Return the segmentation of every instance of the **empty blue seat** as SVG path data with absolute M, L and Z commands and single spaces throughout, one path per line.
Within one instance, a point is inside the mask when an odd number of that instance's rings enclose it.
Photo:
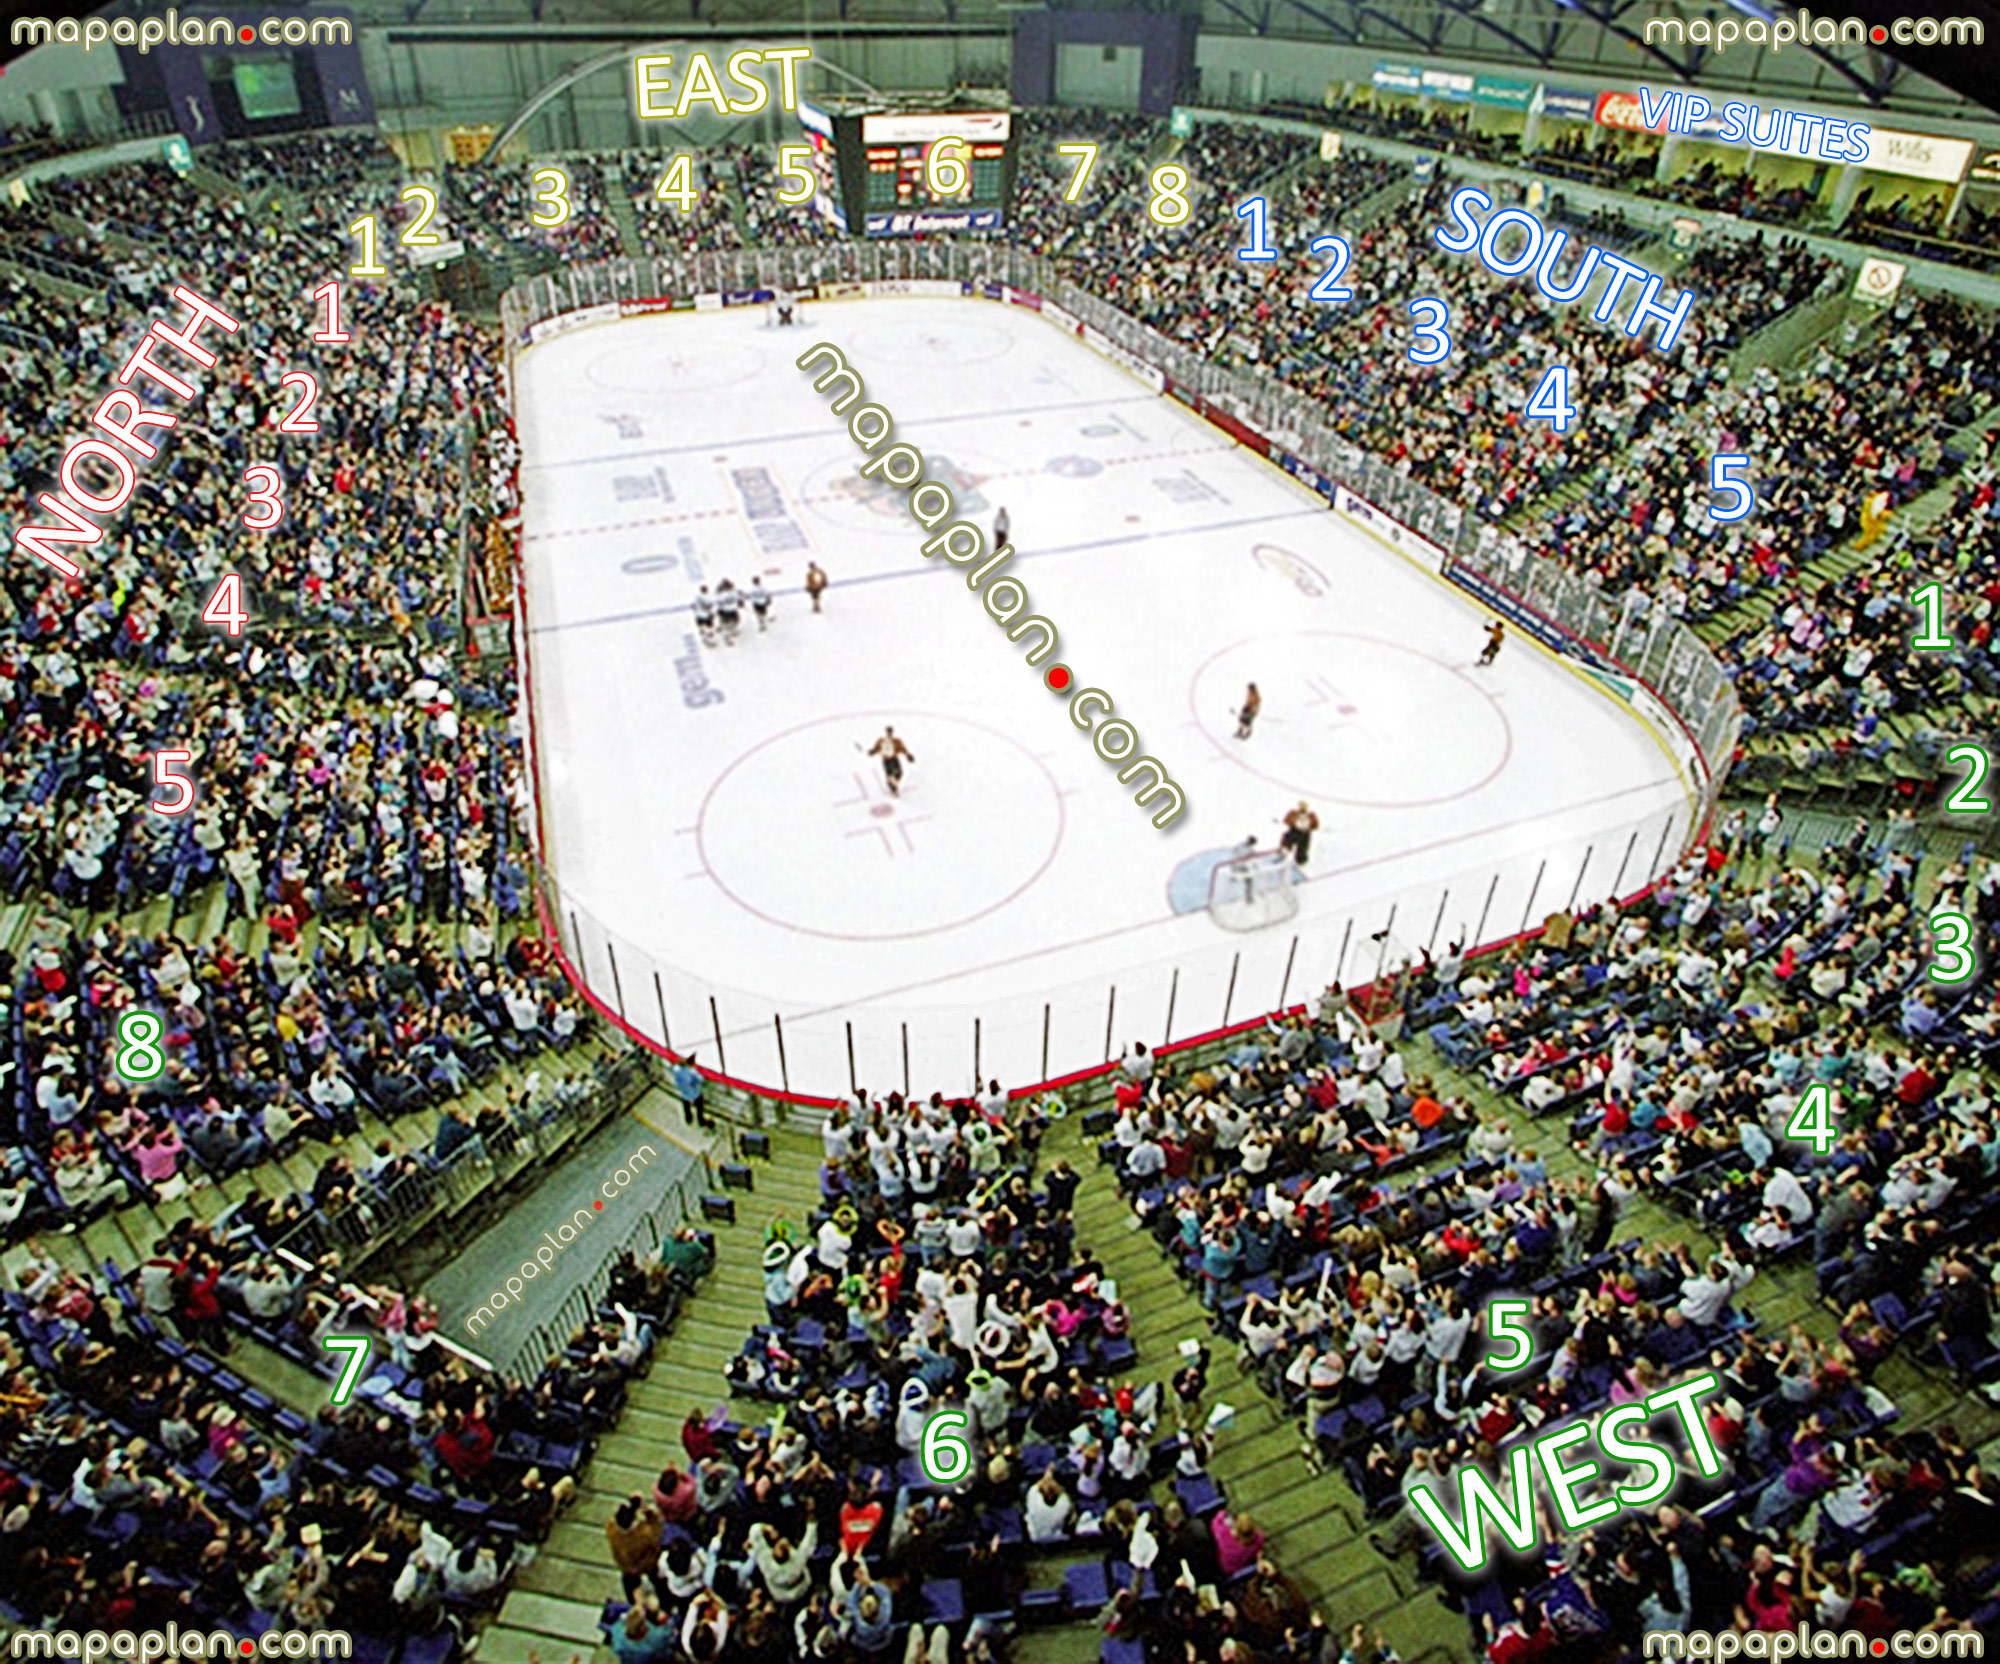
M 1110 1599 L 1108 1574 L 1102 1560 L 1074 1564 L 1064 1571 L 1064 1584 L 1072 1612 L 1081 1614 L 1096 1611 Z
M 961 1584 L 955 1579 L 944 1579 L 924 1582 L 920 1591 L 925 1610 L 925 1622 L 936 1624 L 956 1624 L 964 1618 L 964 1604 Z

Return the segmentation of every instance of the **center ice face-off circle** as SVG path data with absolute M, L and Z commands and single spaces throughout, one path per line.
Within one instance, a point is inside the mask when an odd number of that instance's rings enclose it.
M 822 718 L 776 735 L 743 754 L 718 777 L 702 808 L 696 834 L 706 872 L 731 900 L 760 918 L 812 936 L 851 941 L 882 941 L 944 933 L 1004 906 L 1036 882 L 1055 858 L 1064 830 L 1064 809 L 1056 781 L 1040 761 L 1004 733 L 964 719 L 932 713 L 873 711 Z M 878 760 L 865 754 L 888 722 L 916 755 L 906 766 L 900 796 L 889 796 Z
M 1507 716 L 1489 691 L 1475 682 L 1469 656 L 1464 666 L 1384 639 L 1338 632 L 1300 632 L 1241 641 L 1209 657 L 1192 678 L 1189 697 L 1197 724 L 1231 760 L 1256 777 L 1314 801 L 1372 808 L 1412 808 L 1440 804 L 1475 793 L 1500 776 L 1513 749 Z M 1250 740 L 1236 740 L 1236 712 L 1251 681 L 1263 692 L 1264 708 Z

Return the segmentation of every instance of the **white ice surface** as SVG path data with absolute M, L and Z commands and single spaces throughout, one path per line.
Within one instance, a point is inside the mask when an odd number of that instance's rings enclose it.
M 762 308 L 624 319 L 533 346 L 517 362 L 534 723 L 549 859 L 563 895 L 565 941 L 596 992 L 643 1032 L 742 1078 L 826 1094 L 849 1086 L 848 1031 L 863 1086 L 912 1088 L 963 1090 L 974 1069 L 1016 1083 L 1089 1065 L 1135 1038 L 1182 1037 L 1346 980 L 1372 976 L 1392 907 L 1396 943 L 1501 938 L 1569 901 L 1634 890 L 1687 833 L 1690 797 L 1660 739 L 1580 673 L 1518 635 L 1482 670 L 1485 610 L 1340 517 L 1288 476 L 1027 310 L 973 299 L 881 299 L 808 306 L 806 329 L 771 328 Z M 858 477 L 865 455 L 793 360 L 820 338 L 835 342 L 972 521 L 1011 511 L 1014 575 L 1061 634 L 1054 657 L 1107 694 L 1187 793 L 1188 810 L 1164 831 L 1139 806 L 953 566 L 924 558 L 903 494 Z M 1176 864 L 1280 831 L 1277 817 L 1303 796 L 1323 818 L 1297 917 L 1278 930 L 1234 935 L 1168 901 Z M 775 598 L 772 628 L 698 654 L 713 703 L 683 689 L 695 585 L 761 574 Z M 891 722 L 916 756 L 899 802 L 861 751 Z M 1251 679 L 1265 698 L 1253 738 L 1237 742 L 1233 715 Z M 819 617 L 800 591 L 809 557 L 833 578 Z

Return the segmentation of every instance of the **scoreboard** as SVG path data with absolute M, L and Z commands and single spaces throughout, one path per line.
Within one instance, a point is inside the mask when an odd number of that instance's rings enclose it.
M 819 211 L 840 228 L 873 237 L 992 230 L 1005 226 L 1012 206 L 1016 163 L 1011 111 L 993 109 L 946 111 L 820 110 L 801 103 L 799 116 L 813 147 L 813 167 L 819 187 L 814 199 Z M 934 146 L 963 164 L 961 188 L 947 193 L 933 188 L 935 180 L 952 180 L 960 170 L 929 167 Z

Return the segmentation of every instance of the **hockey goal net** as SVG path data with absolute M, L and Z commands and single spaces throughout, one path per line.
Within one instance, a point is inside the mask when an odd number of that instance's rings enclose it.
M 1208 905 L 1211 918 L 1226 930 L 1251 930 L 1279 923 L 1296 915 L 1299 905 L 1296 887 L 1302 876 L 1288 854 L 1274 850 L 1237 855 L 1219 862 L 1211 872 Z

